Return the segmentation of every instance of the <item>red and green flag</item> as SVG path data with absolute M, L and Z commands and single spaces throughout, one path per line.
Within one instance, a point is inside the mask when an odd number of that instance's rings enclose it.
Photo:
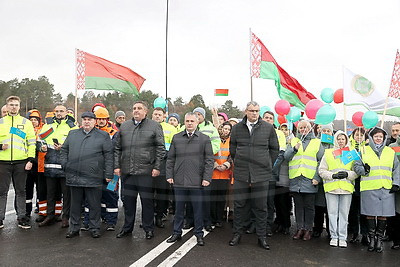
M 215 89 L 215 96 L 228 96 L 229 90 L 230 89 Z
M 391 147 L 395 152 L 396 155 L 400 155 L 400 147 L 398 146 L 396 147 Z
M 137 95 L 145 79 L 131 69 L 85 52 L 81 50 L 76 49 L 77 90 L 93 89 L 98 90 L 112 90 L 130 94 L 134 94 Z
M 291 104 L 303 110 L 304 110 L 306 104 L 311 100 L 316 98 L 313 94 L 309 92 L 294 78 L 287 73 L 284 69 L 280 67 L 271 54 L 259 38 L 253 33 L 251 33 L 251 77 L 275 80 L 274 81 L 280 98 L 286 100 Z

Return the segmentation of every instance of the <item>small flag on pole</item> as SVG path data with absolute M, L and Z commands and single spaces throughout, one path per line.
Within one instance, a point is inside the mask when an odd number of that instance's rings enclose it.
M 356 150 L 352 150 L 350 151 L 343 151 L 343 155 L 342 155 L 341 159 L 344 165 L 346 165 L 355 160 L 360 160 L 360 157 Z
M 230 89 L 215 89 L 215 96 L 228 96 L 229 90 Z
M 391 147 L 395 152 L 396 155 L 400 155 L 400 147 L 398 146 L 396 147 Z
M 326 134 L 322 134 L 321 137 L 321 142 L 324 143 L 332 144 L 334 143 L 333 138 L 333 136 L 331 135 Z
M 340 158 L 342 154 L 343 151 L 349 151 L 349 149 L 350 148 L 346 147 L 342 149 L 333 150 L 335 151 L 332 152 L 335 159 Z

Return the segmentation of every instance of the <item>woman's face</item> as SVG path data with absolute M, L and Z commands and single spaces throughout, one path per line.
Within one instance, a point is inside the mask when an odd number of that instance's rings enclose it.
M 227 137 L 229 136 L 231 131 L 231 127 L 228 125 L 224 125 L 222 128 L 222 132 L 223 136 Z
M 177 126 L 179 122 L 178 121 L 175 117 L 170 117 L 168 121 L 168 123 L 176 127 Z
M 373 136 L 373 140 L 375 144 L 379 145 L 383 143 L 384 137 L 383 133 L 377 132 L 379 133 L 377 133 Z
M 340 149 L 344 148 L 347 142 L 345 141 L 347 141 L 346 137 L 342 134 L 340 136 L 339 134 L 337 138 L 337 142 L 338 144 Z
M 218 122 L 219 120 L 220 125 L 223 124 L 225 120 L 223 119 L 225 118 L 219 115 L 218 118 Z
M 321 130 L 322 134 L 331 135 L 332 135 L 332 131 L 329 129 L 324 128 L 324 129 Z
M 363 142 L 364 140 L 364 134 L 362 134 L 362 132 L 358 130 L 359 131 L 356 131 L 353 137 L 356 142 L 359 143 Z
M 321 132 L 321 125 L 317 125 L 316 128 L 316 132 L 319 133 Z
M 37 118 L 33 117 L 29 118 L 29 119 L 32 123 L 34 127 L 38 127 L 39 126 L 39 122 Z
M 309 133 L 310 131 L 310 127 L 308 123 L 304 122 L 300 122 L 298 125 L 298 133 L 302 135 L 305 135 Z

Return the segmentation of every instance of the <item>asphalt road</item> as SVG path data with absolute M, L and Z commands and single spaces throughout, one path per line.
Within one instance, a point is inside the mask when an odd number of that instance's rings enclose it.
M 268 240 L 271 246 L 270 252 L 257 247 L 257 239 L 255 235 L 244 235 L 239 245 L 235 247 L 231 247 L 227 244 L 231 237 L 231 223 L 226 223 L 223 228 L 216 229 L 205 236 L 205 247 L 196 246 L 191 230 L 186 233 L 181 241 L 171 245 L 165 242 L 171 233 L 173 216 L 168 216 L 165 229 L 156 229 L 154 239 L 146 240 L 143 229 L 139 228 L 140 216 L 137 222 L 132 236 L 119 240 L 115 236 L 122 224 L 123 213 L 120 214 L 116 232 L 107 232 L 103 227 L 101 239 L 93 239 L 88 232 L 81 232 L 80 236 L 72 239 L 65 239 L 66 230 L 61 228 L 59 223 L 48 227 L 40 228 L 33 222 L 32 229 L 24 230 L 17 227 L 16 218 L 12 203 L 15 195 L 10 191 L 4 228 L 0 230 L 0 266 L 146 266 L 273 266 L 400 266 L 400 251 L 390 250 L 391 242 L 385 244 L 385 251 L 381 253 L 369 252 L 360 244 L 350 244 L 347 249 L 329 247 L 329 241 L 326 236 L 308 241 L 294 241 L 289 235 L 276 234 Z M 32 221 L 37 217 L 34 213 Z M 141 213 L 139 208 L 138 215 Z

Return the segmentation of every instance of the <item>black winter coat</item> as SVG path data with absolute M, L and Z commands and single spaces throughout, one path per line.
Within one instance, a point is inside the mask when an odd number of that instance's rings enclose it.
M 235 125 L 232 129 L 230 143 L 230 153 L 234 163 L 234 179 L 240 181 L 254 183 L 268 181 L 272 179 L 272 166 L 278 156 L 279 150 L 279 146 L 276 132 L 273 125 L 259 119 L 253 127 L 253 130 L 251 135 L 246 124 L 247 120 L 246 115 L 241 122 Z
M 188 138 L 186 130 L 174 135 L 168 155 L 166 166 L 166 179 L 173 178 L 175 187 L 194 188 L 201 188 L 203 179 L 211 183 L 214 161 L 212 148 L 210 138 L 206 135 L 196 130 L 193 134 L 191 138 Z
M 61 163 L 66 174 L 66 183 L 68 186 L 85 187 L 95 187 L 102 186 L 103 180 L 107 178 L 112 179 L 113 177 L 113 163 L 112 142 L 108 133 L 95 128 L 93 128 L 87 135 L 82 128 L 70 131 L 62 147 L 60 155 Z
M 116 145 L 114 149 L 114 169 L 121 169 L 121 174 L 140 175 L 151 175 L 153 169 L 160 170 L 161 165 L 161 161 L 165 156 L 164 134 L 161 126 L 158 122 L 145 118 L 138 125 L 134 125 L 134 120 L 128 120 L 121 125 L 119 133 L 116 140 Z

